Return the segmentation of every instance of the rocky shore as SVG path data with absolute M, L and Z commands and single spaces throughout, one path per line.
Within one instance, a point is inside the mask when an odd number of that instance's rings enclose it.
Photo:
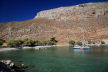
M 15 63 L 13 61 L 9 60 L 0 60 L 0 72 L 25 72 L 25 69 L 29 67 L 27 66 L 26 66 L 23 64 L 19 65 L 15 65 Z

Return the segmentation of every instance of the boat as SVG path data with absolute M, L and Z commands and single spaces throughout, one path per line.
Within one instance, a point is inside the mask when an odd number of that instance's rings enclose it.
M 85 45 L 79 46 L 80 45 L 76 45 L 72 48 L 77 49 L 89 49 L 91 47 L 87 46 L 83 46 Z

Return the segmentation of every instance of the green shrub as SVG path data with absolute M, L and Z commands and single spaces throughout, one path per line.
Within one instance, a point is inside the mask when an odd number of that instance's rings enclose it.
M 1 39 L 0 39 L 0 46 L 6 41 Z
M 75 41 L 74 40 L 70 40 L 69 43 L 70 45 L 74 46 L 75 45 Z
M 54 38 L 56 37 L 53 37 L 49 40 L 56 43 L 59 42 Z
M 82 43 L 81 41 L 77 41 L 76 44 L 76 45 L 80 45 L 81 47 Z
M 47 45 L 56 45 L 56 42 L 54 41 L 47 41 Z
M 33 40 L 26 38 L 28 39 L 20 40 L 12 40 L 8 41 L 8 46 L 11 47 L 18 47 L 23 45 L 24 46 L 30 46 L 30 47 L 44 45 L 55 45 L 57 43 L 57 39 L 56 41 L 54 36 L 53 38 L 49 39 L 51 40 L 41 42 L 38 40 Z
M 22 46 L 23 42 L 22 40 L 9 40 L 8 42 L 8 46 L 11 47 L 17 47 Z
M 95 44 L 95 42 L 92 43 Z
M 103 41 L 101 41 L 101 44 L 105 44 L 105 42 Z
M 35 41 L 34 40 L 26 39 L 25 38 L 23 45 L 26 46 L 32 46 L 30 47 L 35 46 Z
M 35 44 L 35 46 L 39 46 L 43 44 L 38 40 L 34 40 Z
M 91 44 L 93 42 L 90 40 L 88 40 L 88 44 Z
M 43 40 L 42 45 L 56 45 L 56 42 L 48 40 L 49 41 L 44 41 Z
M 47 45 L 47 41 L 42 41 L 42 45 Z

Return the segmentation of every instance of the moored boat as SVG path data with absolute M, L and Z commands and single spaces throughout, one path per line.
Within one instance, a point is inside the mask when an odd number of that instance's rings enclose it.
M 87 49 L 91 47 L 87 46 L 82 46 L 76 45 L 72 48 L 77 49 Z

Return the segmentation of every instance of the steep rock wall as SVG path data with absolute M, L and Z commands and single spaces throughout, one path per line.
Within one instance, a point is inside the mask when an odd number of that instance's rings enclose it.
M 29 38 L 37 40 L 47 40 L 51 38 L 52 37 L 56 37 L 56 38 L 59 42 L 59 44 L 64 44 L 68 43 L 69 40 L 79 40 L 83 41 L 92 40 L 96 42 L 98 42 L 102 40 L 103 39 L 108 39 L 108 2 L 104 2 L 102 3 L 92 3 L 77 5 L 76 6 L 64 7 L 48 10 L 39 12 L 35 18 L 31 20 L 20 22 L 12 22 L 0 24 L 0 38 L 7 40 L 14 39 L 22 39 Z

